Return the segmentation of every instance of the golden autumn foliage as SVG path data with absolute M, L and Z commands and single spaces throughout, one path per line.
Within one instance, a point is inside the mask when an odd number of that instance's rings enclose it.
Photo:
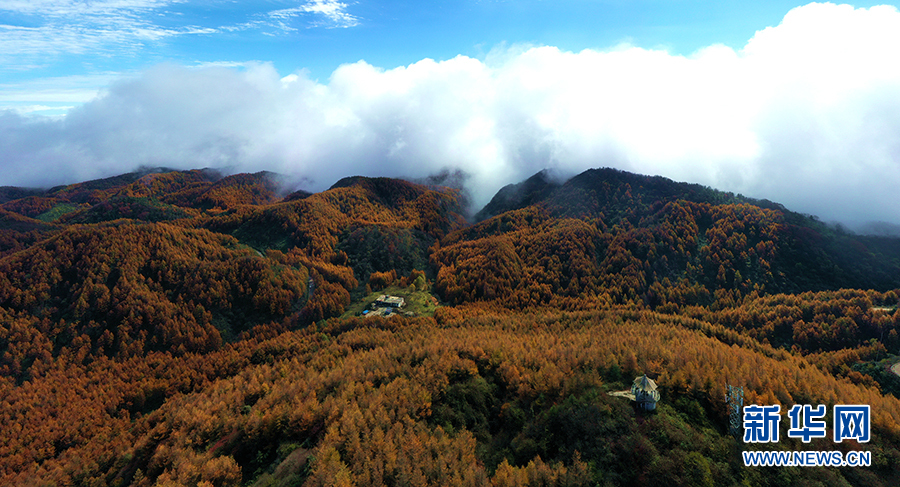
M 743 385 L 749 403 L 856 403 L 872 405 L 874 444 L 868 445 L 886 454 L 873 468 L 885 475 L 900 456 L 900 401 L 874 389 L 835 379 L 803 358 L 759 344 L 731 345 L 699 331 L 704 325 L 691 319 L 641 311 L 606 311 L 530 314 L 499 314 L 476 310 L 465 318 L 413 319 L 350 319 L 316 330 L 293 331 L 264 341 L 248 340 L 205 355 L 153 354 L 120 362 L 105 360 L 89 367 L 61 362 L 35 381 L 8 389 L 0 410 L 4 424 L 21 425 L 4 433 L 0 460 L 0 482 L 25 485 L 42 478 L 60 483 L 121 480 L 125 485 L 276 484 L 303 478 L 306 485 L 452 485 L 533 485 L 531 479 L 544 478 L 543 485 L 589 485 L 605 479 L 616 484 L 638 482 L 641 473 L 625 466 L 637 460 L 660 475 L 686 479 L 685 465 L 652 464 L 674 440 L 673 455 L 701 454 L 697 461 L 710 467 L 715 484 L 737 482 L 741 477 L 729 463 L 738 461 L 726 454 L 736 441 L 704 429 L 724 422 L 724 384 Z M 667 406 L 642 424 L 623 400 L 605 395 L 606 382 L 644 372 L 656 374 Z M 675 410 L 697 408 L 693 416 L 679 416 Z M 552 424 L 557 430 L 550 436 L 539 433 Z M 647 458 L 630 458 L 638 448 Z M 491 445 L 493 453 L 484 453 L 479 445 Z M 40 399 L 41 408 L 24 407 Z M 470 407 L 458 409 L 463 398 Z
M 600 296 L 618 303 L 640 300 L 652 306 L 675 304 L 709 304 L 716 289 L 732 289 L 739 294 L 776 285 L 769 264 L 777 250 L 777 215 L 772 211 L 746 205 L 712 205 L 678 201 L 662 206 L 657 213 L 640 221 L 636 228 L 627 218 L 610 228 L 600 219 L 553 218 L 549 212 L 534 206 L 506 213 L 447 237 L 432 257 L 439 268 L 437 284 L 453 303 L 504 296 L 503 303 L 513 307 L 542 305 L 561 296 Z
M 216 349 L 222 342 L 222 332 L 238 333 L 255 314 L 264 317 L 285 315 L 306 292 L 307 270 L 301 265 L 294 266 L 275 263 L 259 257 L 248 249 L 240 249 L 237 240 L 203 230 L 188 230 L 164 224 L 122 225 L 70 228 L 28 249 L 0 261 L 0 307 L 15 313 L 26 313 L 41 320 L 40 330 L 53 345 L 48 351 L 55 354 L 67 352 L 86 355 L 130 356 L 151 350 L 196 351 Z M 221 330 L 216 328 L 214 320 L 225 319 L 240 312 L 242 323 L 224 323 Z
M 331 485 L 497 486 L 674 485 L 897 485 L 900 480 L 900 383 L 884 367 L 900 360 L 900 286 L 892 282 L 891 243 L 834 234 L 772 204 L 756 204 L 701 187 L 607 170 L 590 171 L 538 194 L 543 198 L 469 226 L 463 221 L 459 191 L 382 178 L 346 178 L 324 193 L 281 198 L 274 174 L 223 176 L 205 170 L 136 173 L 36 192 L 3 190 L 0 222 L 0 485 L 222 486 Z M 862 444 L 786 439 L 772 450 L 871 450 L 874 465 L 858 469 L 748 469 L 738 453 L 748 446 L 729 435 L 724 386 L 743 386 L 746 404 L 869 404 L 872 412 L 872 442 Z M 339 317 L 372 291 L 390 286 L 420 294 L 439 306 L 432 317 Z M 658 382 L 662 398 L 655 413 L 640 412 L 626 399 L 609 395 L 645 372 Z M 849 242 L 858 249 L 859 268 L 833 250 Z M 840 288 L 854 282 L 872 283 L 869 290 Z

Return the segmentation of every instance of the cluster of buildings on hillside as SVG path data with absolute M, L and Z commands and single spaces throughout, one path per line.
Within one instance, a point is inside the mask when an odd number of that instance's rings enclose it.
M 406 305 L 404 298 L 396 296 L 385 295 L 381 295 L 370 305 L 370 309 L 367 309 L 362 312 L 363 316 L 367 317 L 376 316 L 391 316 L 402 313 L 405 315 L 410 315 L 411 313 L 400 311 Z

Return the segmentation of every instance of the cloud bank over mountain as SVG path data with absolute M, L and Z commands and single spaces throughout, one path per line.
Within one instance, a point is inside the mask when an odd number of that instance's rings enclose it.
M 62 120 L 27 117 L 10 111 L 0 113 L 0 185 L 46 186 L 126 172 L 142 165 L 183 168 L 222 167 L 235 171 L 271 170 L 311 181 L 306 189 L 322 190 L 344 175 L 359 175 L 420 178 L 446 169 L 466 171 L 476 206 L 484 204 L 501 185 L 519 181 L 546 167 L 573 173 L 592 167 L 607 166 L 701 184 L 783 203 L 792 209 L 843 222 L 878 220 L 900 223 L 895 193 L 900 183 L 900 55 L 900 12 L 889 6 L 858 9 L 846 5 L 812 4 L 789 11 L 780 25 L 760 30 L 740 51 L 716 44 L 686 56 L 622 45 L 606 50 L 562 51 L 551 46 L 498 47 L 482 60 L 462 56 L 439 62 L 425 59 L 409 66 L 384 70 L 361 61 L 339 67 L 327 82 L 316 82 L 300 71 L 283 78 L 270 64 L 249 64 L 241 68 L 216 67 L 190 68 L 164 64 L 112 84 L 96 99 L 71 110 Z

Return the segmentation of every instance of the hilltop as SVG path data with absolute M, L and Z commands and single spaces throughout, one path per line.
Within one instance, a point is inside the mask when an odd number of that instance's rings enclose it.
M 900 381 L 889 370 L 900 358 L 900 239 L 854 235 L 773 203 L 661 178 L 596 168 L 562 181 L 546 171 L 501 190 L 470 224 L 464 217 L 465 198 L 457 189 L 387 178 L 347 177 L 321 193 L 287 192 L 275 173 L 225 175 L 209 170 L 176 171 L 157 168 L 50 189 L 0 188 L 0 462 L 0 485 L 197 485 L 642 485 L 654 478 L 675 485 L 778 485 L 798 483 L 897 485 L 900 456 Z M 743 386 L 748 404 L 871 404 L 873 440 L 866 444 L 787 439 L 776 445 L 748 445 L 729 435 L 724 385 Z M 853 469 L 753 469 L 742 467 L 739 450 L 872 450 L 873 466 Z M 626 399 L 609 396 L 646 372 L 659 384 L 662 399 L 655 413 L 638 412 Z M 415 316 L 362 318 L 360 312 L 380 294 L 403 295 Z

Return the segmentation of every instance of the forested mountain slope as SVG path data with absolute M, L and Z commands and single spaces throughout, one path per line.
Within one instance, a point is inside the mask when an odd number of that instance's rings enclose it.
M 178 171 L 156 169 L 46 190 L 2 188 L 0 200 L 0 485 L 640 485 L 660 481 L 676 485 L 897 485 L 900 481 L 900 381 L 887 367 L 900 360 L 900 240 L 850 235 L 782 207 L 693 185 L 606 169 L 589 170 L 562 183 L 542 173 L 500 192 L 473 225 L 465 223 L 459 191 L 384 178 L 346 177 L 322 193 L 287 192 L 273 173 L 222 175 L 210 170 Z M 872 440 L 867 443 L 787 439 L 785 417 L 779 444 L 751 445 L 729 435 L 725 385 L 743 386 L 747 404 L 827 404 L 869 404 L 872 412 Z M 863 468 L 747 468 L 740 462 L 742 450 L 871 451 L 873 465 Z M 387 287 L 410 296 L 426 296 L 440 307 L 429 315 L 364 318 L 347 311 Z M 646 372 L 658 382 L 662 398 L 655 412 L 638 411 L 627 399 L 610 395 Z

